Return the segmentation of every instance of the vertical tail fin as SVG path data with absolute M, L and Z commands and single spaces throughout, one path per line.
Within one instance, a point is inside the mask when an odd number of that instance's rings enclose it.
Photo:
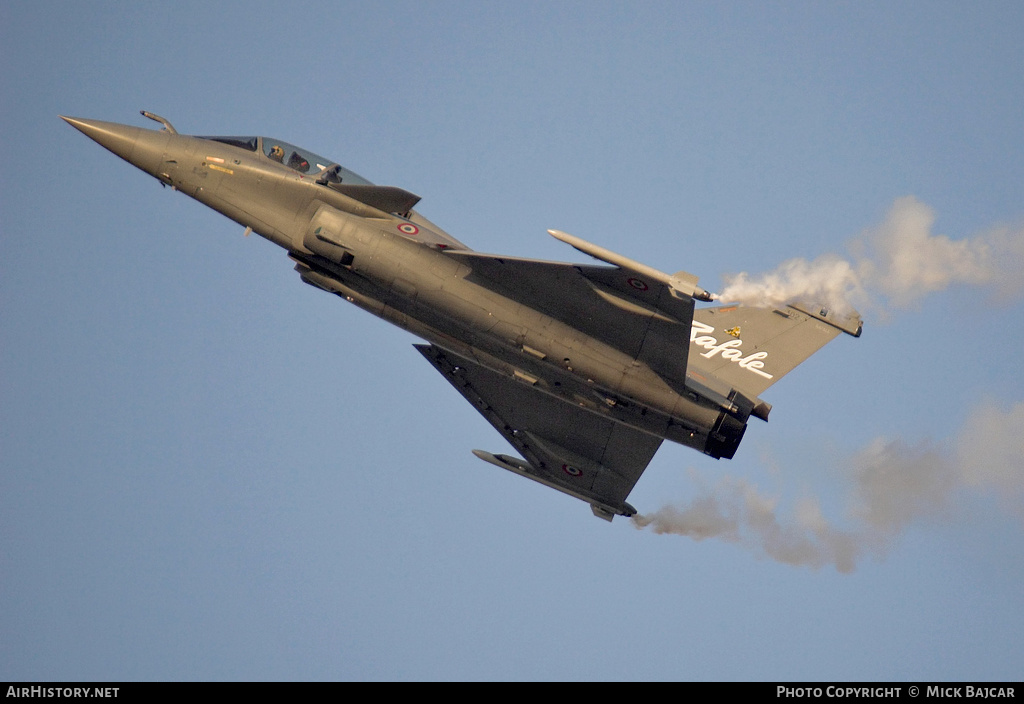
M 862 321 L 856 312 L 846 315 L 808 304 L 795 303 L 779 308 L 762 308 L 731 306 L 698 309 L 694 314 L 687 369 L 696 376 L 711 375 L 735 388 L 756 396 L 762 392 L 842 332 L 859 338 L 862 328 Z

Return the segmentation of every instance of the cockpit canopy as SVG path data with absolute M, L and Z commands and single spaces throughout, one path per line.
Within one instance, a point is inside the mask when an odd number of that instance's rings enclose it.
M 262 142 L 262 151 L 266 158 L 273 160 L 303 174 L 318 174 L 326 167 L 338 163 L 283 141 L 266 137 L 209 136 L 202 138 L 255 152 L 259 150 Z M 347 169 L 340 167 L 336 171 L 328 175 L 328 180 L 343 183 L 363 185 L 372 185 L 372 183 Z
M 257 151 L 257 137 L 216 136 L 208 136 L 199 138 L 219 142 L 244 149 L 253 152 Z

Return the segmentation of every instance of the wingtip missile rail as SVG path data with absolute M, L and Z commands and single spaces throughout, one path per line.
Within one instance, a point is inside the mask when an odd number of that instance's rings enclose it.
M 638 511 L 631 505 L 623 501 L 617 506 L 602 502 L 585 493 L 577 492 L 566 486 L 547 479 L 528 463 L 518 458 L 503 454 L 496 454 L 474 448 L 471 452 L 481 460 L 493 465 L 507 470 L 522 477 L 530 479 L 543 485 L 589 503 L 595 516 L 610 522 L 615 515 L 620 515 L 628 517 L 635 515 Z
M 594 258 L 663 284 L 669 288 L 673 295 L 684 294 L 698 300 L 709 302 L 715 300 L 716 295 L 697 286 L 698 277 L 681 271 L 671 275 L 585 240 L 559 230 L 549 229 L 548 233 L 557 239 Z

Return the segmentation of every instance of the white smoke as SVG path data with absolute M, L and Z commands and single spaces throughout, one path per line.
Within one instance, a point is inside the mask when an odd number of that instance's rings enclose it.
M 716 298 L 723 303 L 737 303 L 753 306 L 779 306 L 796 301 L 805 301 L 843 312 L 865 307 L 868 297 L 854 265 L 836 255 L 825 255 L 812 261 L 801 259 L 792 259 L 782 263 L 775 271 L 754 277 L 745 272 L 724 276 L 727 286 Z
M 832 564 L 839 572 L 851 572 L 864 554 L 882 555 L 905 528 L 914 523 L 953 515 L 953 500 L 961 491 L 992 491 L 1004 507 L 1024 522 L 1024 402 L 1005 411 L 988 402 L 972 412 L 951 449 L 929 445 L 909 446 L 899 441 L 877 439 L 845 462 L 851 491 L 843 527 L 827 521 L 816 498 L 804 498 L 797 502 L 792 515 L 780 516 L 777 499 L 764 495 L 749 481 L 725 477 L 712 487 L 704 486 L 699 497 L 686 507 L 666 506 L 652 514 L 634 516 L 631 521 L 639 529 L 649 528 L 657 533 L 689 536 L 696 540 L 715 538 L 740 544 L 779 562 L 816 568 Z
M 977 489 L 985 489 L 995 492 L 1004 509 L 1012 512 L 1024 521 L 1024 403 L 1017 404 L 1008 412 L 1001 411 L 994 403 L 988 402 L 980 407 L 969 419 L 959 434 L 955 462 L 961 480 L 967 485 Z
M 948 236 L 932 234 L 935 217 L 933 210 L 913 197 L 897 198 L 881 225 L 863 233 L 849 245 L 850 257 L 845 259 L 836 255 L 825 255 L 814 260 L 795 259 L 785 262 L 772 272 L 755 276 L 745 272 L 725 277 L 726 286 L 719 297 L 722 301 L 762 306 L 776 306 L 799 300 L 822 304 L 844 312 L 855 308 L 880 309 L 904 308 L 914 304 L 926 295 L 957 283 L 992 287 L 999 296 L 1006 298 L 1018 295 L 1024 285 L 1019 274 L 1024 264 L 1024 228 L 998 228 L 968 239 L 952 240 Z
M 988 402 L 974 410 L 955 439 L 947 447 L 928 443 L 912 446 L 898 440 L 878 439 L 842 462 L 850 490 L 842 523 L 827 521 L 816 498 L 803 498 L 784 516 L 777 498 L 768 496 L 747 480 L 724 477 L 715 486 L 702 486 L 699 497 L 686 507 L 667 506 L 652 514 L 633 516 L 633 525 L 659 533 L 683 535 L 698 540 L 715 538 L 741 544 L 780 563 L 818 567 L 833 565 L 841 572 L 850 572 L 865 554 L 883 554 L 909 524 L 951 516 L 959 492 L 991 491 L 1001 506 L 1024 520 L 1024 402 L 1006 411 Z M 753 276 L 745 272 L 725 279 L 727 286 L 718 297 L 723 301 L 759 306 L 776 306 L 799 300 L 846 312 L 857 307 L 886 314 L 895 309 L 915 305 L 922 297 L 956 284 L 988 287 L 998 299 L 1013 299 L 1024 291 L 1024 228 L 1000 227 L 961 241 L 932 233 L 935 218 L 933 210 L 913 197 L 897 198 L 881 225 L 864 232 L 849 245 L 850 256 L 825 255 L 814 260 L 792 259 L 769 273 Z

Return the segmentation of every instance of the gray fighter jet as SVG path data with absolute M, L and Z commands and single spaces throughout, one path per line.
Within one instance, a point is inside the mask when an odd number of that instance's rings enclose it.
M 670 275 L 563 232 L 550 230 L 550 235 L 609 265 L 559 263 L 474 252 L 413 209 L 420 199 L 402 188 L 375 185 L 331 160 L 269 136 L 181 136 L 165 118 L 142 111 L 164 127 L 155 130 L 101 121 L 62 117 L 66 122 L 131 164 L 286 249 L 302 281 L 340 297 L 426 340 L 415 347 L 497 430 L 524 458 L 473 450 L 478 458 L 589 503 L 595 515 L 606 520 L 637 513 L 625 500 L 665 438 L 717 458 L 732 458 L 752 417 L 767 421 L 771 406 L 759 397 L 767 388 L 841 332 L 860 336 L 861 319 L 805 303 L 769 308 L 732 306 L 695 308 L 695 300 L 711 302 L 715 297 L 698 286 L 698 278 L 683 271 Z

